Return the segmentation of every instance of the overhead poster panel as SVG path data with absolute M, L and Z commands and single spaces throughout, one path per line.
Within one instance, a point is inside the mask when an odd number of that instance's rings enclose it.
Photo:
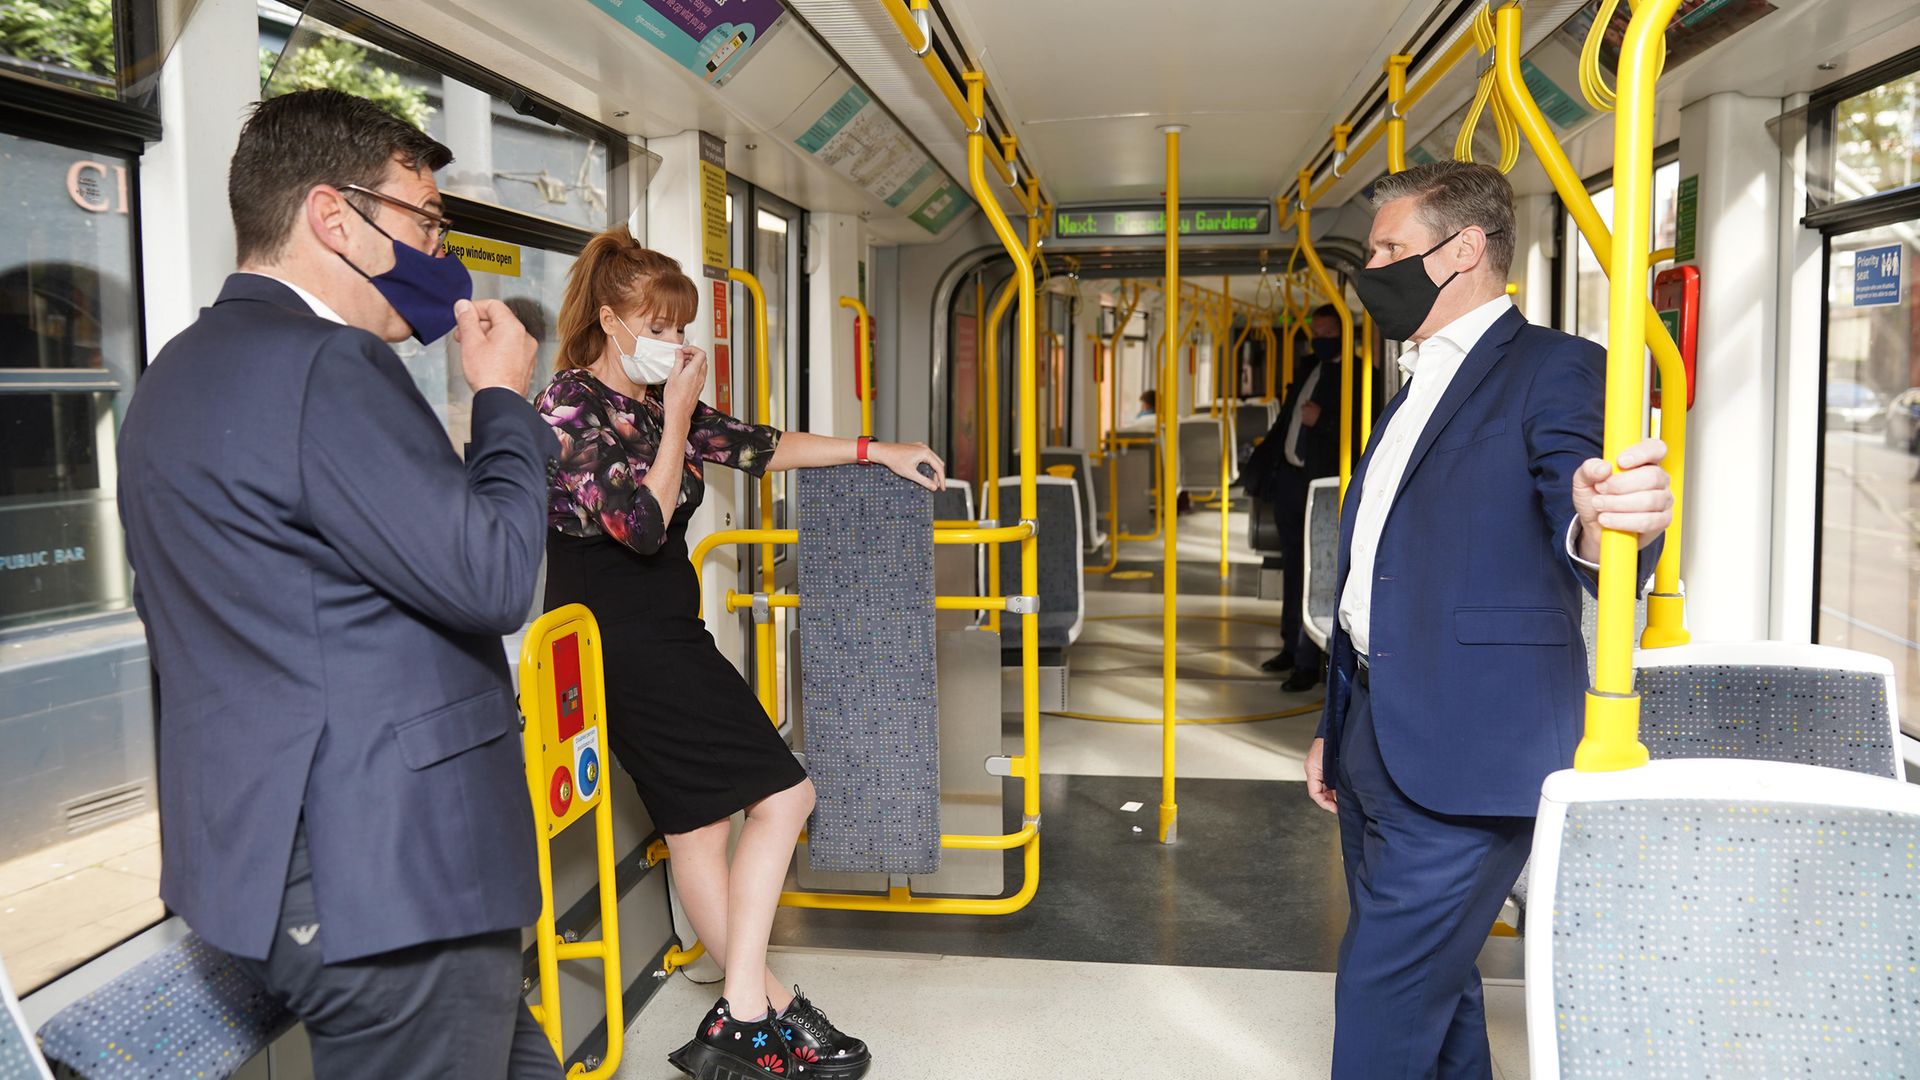
M 790 17 L 780 0 L 590 0 L 599 8 L 694 74 L 718 87 L 739 71 L 760 44 Z
M 971 203 L 961 188 L 899 127 L 892 117 L 844 72 L 836 72 L 802 104 L 778 132 L 817 160 L 894 208 L 907 208 L 910 219 L 930 233 L 938 234 Z

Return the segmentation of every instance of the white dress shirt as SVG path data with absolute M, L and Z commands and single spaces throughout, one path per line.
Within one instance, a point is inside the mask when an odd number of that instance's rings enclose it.
M 1372 587 L 1378 546 L 1393 502 L 1398 493 L 1413 450 L 1468 354 L 1497 320 L 1514 307 L 1506 295 L 1502 295 L 1466 313 L 1402 355 L 1398 361 L 1411 380 L 1405 398 L 1375 442 L 1355 514 L 1346 583 L 1340 598 L 1338 617 L 1359 655 L 1369 654 Z
M 1291 404 L 1291 418 L 1283 445 L 1284 456 L 1288 463 L 1296 467 L 1304 467 L 1304 460 L 1298 449 L 1298 443 L 1302 426 L 1302 408 L 1306 402 L 1311 401 L 1325 367 L 1325 363 L 1317 363 L 1301 385 Z
M 257 271 L 242 271 L 278 282 L 293 291 L 319 317 L 344 325 L 347 321 L 333 309 L 314 294 L 289 280 Z

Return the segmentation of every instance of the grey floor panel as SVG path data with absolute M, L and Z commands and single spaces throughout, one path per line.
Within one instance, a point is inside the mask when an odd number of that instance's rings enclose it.
M 1299 782 L 1193 779 L 1179 783 L 1179 842 L 1164 846 L 1153 840 L 1161 785 L 1154 777 L 1048 776 L 1042 778 L 1041 887 L 1029 907 L 1008 917 L 939 916 L 782 909 L 775 922 L 774 941 L 783 946 L 947 955 L 1332 972 L 1347 907 L 1339 864 L 1335 819 L 1309 803 Z M 1010 890 L 1019 882 L 1020 868 L 1013 855 L 1006 876 Z M 1017 787 L 1008 783 L 1009 801 L 1017 812 Z M 1128 801 L 1143 804 L 1137 812 L 1121 811 Z

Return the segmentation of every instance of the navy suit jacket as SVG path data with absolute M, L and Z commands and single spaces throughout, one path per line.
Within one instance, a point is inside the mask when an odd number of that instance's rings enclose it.
M 557 445 L 531 404 L 505 388 L 483 390 L 473 398 L 472 439 L 464 464 L 394 351 L 372 334 L 320 318 L 288 287 L 256 274 L 234 274 L 213 306 L 162 350 L 142 377 L 121 431 L 119 493 L 138 605 L 159 677 L 158 745 L 164 901 L 210 943 L 239 956 L 264 960 L 274 939 L 296 826 L 305 815 L 324 961 L 332 964 L 410 945 L 530 925 L 538 911 L 533 825 L 512 691 L 500 637 L 520 627 L 530 609 L 544 541 L 546 464 Z
M 1527 322 L 1516 309 L 1499 318 L 1469 353 L 1416 443 L 1377 548 L 1370 620 L 1370 691 L 1377 742 L 1394 781 L 1419 806 L 1441 814 L 1533 816 L 1546 775 L 1570 766 L 1582 730 L 1587 655 L 1580 630 L 1581 588 L 1593 589 L 1591 577 L 1568 557 L 1565 541 L 1574 517 L 1570 483 L 1582 462 L 1602 455 L 1605 351 L 1591 342 Z M 1336 625 L 1322 722 L 1325 773 L 1331 784 L 1357 663 L 1350 636 Z M 1336 582 L 1343 593 L 1350 565 L 1353 523 L 1373 451 L 1370 447 L 1351 478 L 1341 525 Z M 1657 542 L 1641 552 L 1638 580 L 1644 581 L 1659 554 Z M 1375 443 L 1405 399 L 1403 389 L 1374 427 Z

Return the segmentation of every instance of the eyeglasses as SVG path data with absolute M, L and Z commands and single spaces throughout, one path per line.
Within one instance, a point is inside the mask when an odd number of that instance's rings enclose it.
M 454 224 L 452 219 L 374 190 L 355 184 L 343 185 L 344 190 L 367 196 L 395 207 L 418 217 L 432 249 L 441 251 Z

